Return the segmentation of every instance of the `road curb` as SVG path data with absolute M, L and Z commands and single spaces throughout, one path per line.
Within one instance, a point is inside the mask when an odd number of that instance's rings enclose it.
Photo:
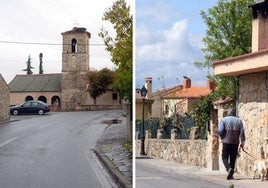
M 0 124 L 4 124 L 14 122 L 19 121 L 21 120 L 17 120 L 15 119 L 13 120 L 1 121 Z
M 125 177 L 122 174 L 114 164 L 109 160 L 107 156 L 103 154 L 100 150 L 97 149 L 93 150 L 95 154 L 96 154 L 98 158 L 104 165 L 108 170 L 115 180 L 119 183 L 122 188 L 132 188 L 132 183 Z

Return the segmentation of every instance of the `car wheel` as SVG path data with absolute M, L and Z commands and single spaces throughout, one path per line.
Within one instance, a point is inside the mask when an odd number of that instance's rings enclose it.
M 39 115 L 43 115 L 44 113 L 44 111 L 43 110 L 39 110 L 38 113 Z
M 14 115 L 18 115 L 19 114 L 18 110 L 13 110 L 12 114 Z

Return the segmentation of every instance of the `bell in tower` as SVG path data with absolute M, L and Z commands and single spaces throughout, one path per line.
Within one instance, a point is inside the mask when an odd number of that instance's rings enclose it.
M 91 36 L 91 34 L 90 33 L 86 31 L 86 28 L 82 28 L 74 27 L 72 30 L 62 33 L 63 41 L 62 62 L 62 72 L 77 71 L 88 71 L 89 69 L 89 40 Z

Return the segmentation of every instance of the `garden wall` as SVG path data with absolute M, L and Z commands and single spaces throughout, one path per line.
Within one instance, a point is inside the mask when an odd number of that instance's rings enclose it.
M 179 163 L 189 164 L 198 166 L 203 167 L 207 167 L 206 158 L 206 140 L 183 140 L 161 139 L 148 139 L 148 136 L 146 136 L 145 143 L 145 153 L 150 157 L 161 159 L 178 162 Z M 140 145 L 141 141 L 140 140 L 136 140 L 136 156 L 139 156 L 140 152 Z

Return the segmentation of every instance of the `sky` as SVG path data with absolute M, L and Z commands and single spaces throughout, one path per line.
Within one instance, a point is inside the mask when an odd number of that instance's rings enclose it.
M 136 88 L 141 88 L 144 84 L 144 79 L 147 77 L 152 77 L 153 91 L 159 90 L 177 85 L 182 84 L 184 75 L 192 79 L 192 85 L 199 86 L 205 86 L 208 72 L 208 70 L 201 70 L 194 67 L 193 62 L 197 61 L 202 62 L 204 59 L 204 55 L 201 50 L 204 46 L 202 39 L 206 33 L 206 26 L 200 15 L 201 10 L 206 11 L 216 5 L 219 0 L 193 0 L 189 1 L 175 0 L 136 0 L 136 33 L 135 31 L 136 54 L 135 58 L 136 64 L 135 70 Z M 209 74 L 213 74 L 213 70 L 209 70 Z
M 30 54 L 34 73 L 32 74 L 39 74 L 39 54 L 43 52 L 43 67 L 44 73 L 60 73 L 62 66 L 62 38 L 61 33 L 70 30 L 74 27 L 85 27 L 91 33 L 90 46 L 90 67 L 99 70 L 103 68 L 107 68 L 114 69 L 115 67 L 110 60 L 111 58 L 103 45 L 93 45 L 96 44 L 103 44 L 103 39 L 98 36 L 101 28 L 103 27 L 109 31 L 111 35 L 115 35 L 111 24 L 102 20 L 103 15 L 106 9 L 111 7 L 115 0 L 100 0 L 96 1 L 80 0 L 44 0 L 40 1 L 34 0 L 1 0 L 0 13 L 0 73 L 8 83 L 13 79 L 16 74 L 27 74 L 22 70 L 26 68 L 26 63 Z M 42 43 L 42 45 L 28 44 L 6 43 L 6 41 L 11 42 Z M 134 0 L 125 0 L 131 8 L 135 6 Z

